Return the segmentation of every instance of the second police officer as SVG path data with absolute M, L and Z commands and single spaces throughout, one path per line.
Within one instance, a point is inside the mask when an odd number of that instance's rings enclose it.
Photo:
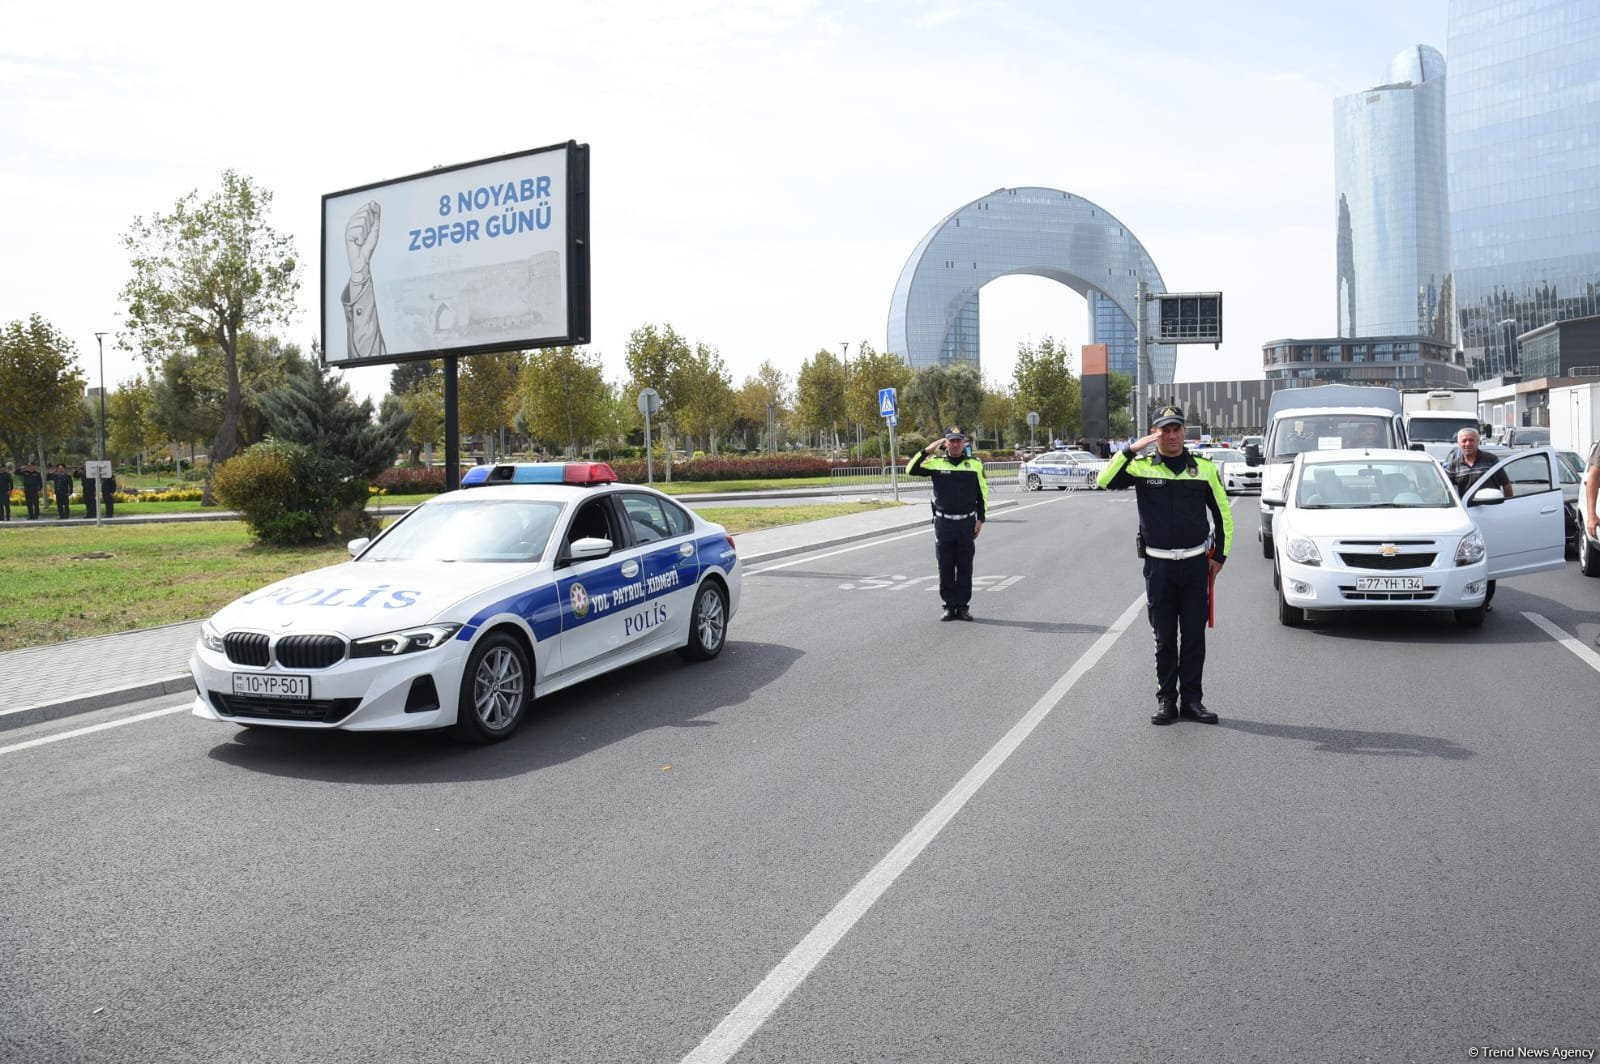
M 972 621 L 969 606 L 972 589 L 972 568 L 976 541 L 986 517 L 988 489 L 982 461 L 967 453 L 967 438 L 958 428 L 954 428 L 913 456 L 907 465 L 907 475 L 932 477 L 934 526 L 941 598 L 944 606 L 942 621 L 961 620 Z
M 1158 712 L 1151 717 L 1152 724 L 1169 725 L 1182 716 L 1205 723 L 1217 723 L 1217 714 L 1207 710 L 1202 701 L 1206 627 L 1210 606 L 1210 586 L 1231 548 L 1233 533 L 1232 511 L 1215 465 L 1208 459 L 1188 452 L 1184 444 L 1185 415 L 1178 405 L 1159 406 L 1152 420 L 1154 431 L 1115 454 L 1097 482 L 1101 488 L 1135 488 L 1146 589 L 1147 611 L 1155 642 Z M 1140 458 L 1141 451 L 1156 443 L 1156 453 Z

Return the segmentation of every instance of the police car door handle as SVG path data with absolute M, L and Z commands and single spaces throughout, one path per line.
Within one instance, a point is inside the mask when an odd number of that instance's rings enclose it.
M 623 563 L 620 571 L 624 577 L 632 578 L 638 574 L 639 568 L 637 561 L 631 559 Z
M 681 544 L 678 551 L 681 556 L 686 558 L 692 556 L 695 548 L 692 543 L 686 542 Z

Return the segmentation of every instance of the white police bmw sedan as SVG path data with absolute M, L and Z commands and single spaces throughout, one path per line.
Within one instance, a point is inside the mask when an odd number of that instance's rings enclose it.
M 740 576 L 733 539 L 724 530 L 649 487 L 617 484 L 611 467 L 597 463 L 540 463 L 474 467 L 457 490 L 421 504 L 375 538 L 351 542 L 352 561 L 280 581 L 228 604 L 205 624 L 190 663 L 196 687 L 195 716 L 245 725 L 309 729 L 412 730 L 450 727 L 461 738 L 480 743 L 505 739 L 519 726 L 531 699 L 670 649 L 702 661 L 720 653 L 739 601 Z

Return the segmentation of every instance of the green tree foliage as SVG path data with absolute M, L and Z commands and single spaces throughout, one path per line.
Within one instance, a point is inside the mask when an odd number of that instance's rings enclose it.
M 462 359 L 457 395 L 459 424 L 462 432 L 481 435 L 485 439 L 486 457 L 491 461 L 498 455 L 497 442 L 502 430 L 511 427 L 519 409 L 518 379 L 526 357 L 520 350 L 472 355 Z
M 797 377 L 795 415 L 802 427 L 814 434 L 825 430 L 836 431 L 845 418 L 845 379 L 843 365 L 840 358 L 824 347 L 810 359 L 803 363 Z
M 1133 435 L 1131 405 L 1133 385 L 1133 379 L 1129 375 L 1112 372 L 1107 375 L 1108 412 L 1109 432 L 1114 437 L 1125 437 Z
M 979 423 L 992 437 L 997 447 L 1005 447 L 1007 435 L 1013 427 L 1015 402 L 1011 394 L 1007 392 L 985 388 L 980 406 Z
M 442 391 L 443 383 L 442 377 L 421 379 L 415 382 L 409 390 L 395 397 L 400 408 L 408 417 L 406 435 L 408 442 L 413 445 L 412 454 L 413 462 L 419 458 L 421 450 L 439 447 L 444 441 L 445 415 Z
M 152 384 L 148 378 L 140 378 L 123 385 L 108 396 L 108 450 L 112 455 L 124 458 L 161 449 L 171 439 L 154 420 L 155 404 Z
M 1040 416 L 1039 433 L 1071 438 L 1082 432 L 1081 385 L 1071 368 L 1071 357 L 1067 347 L 1047 335 L 1037 346 L 1027 342 L 1020 346 L 1013 374 L 1013 392 L 1016 402 L 1017 422 L 1022 433 L 1028 432 L 1024 419 L 1029 411 L 1036 411 Z
M 0 330 L 0 436 L 13 460 L 44 463 L 50 450 L 72 431 L 86 386 L 82 371 L 75 366 L 76 346 L 39 315 L 33 313 L 27 322 L 13 321 Z
M 912 370 L 900 357 L 887 352 L 878 353 L 867 340 L 863 340 L 857 347 L 858 355 L 849 362 L 846 413 L 849 421 L 866 426 L 869 432 L 875 431 L 884 425 L 878 407 L 878 391 L 890 387 L 897 389 L 897 396 L 904 391 L 912 375 Z
M 560 444 L 571 454 L 577 454 L 582 443 L 605 433 L 607 409 L 610 395 L 605 383 L 600 357 L 570 346 L 537 349 L 530 353 L 519 374 L 518 391 L 522 414 L 529 434 L 535 439 Z
M 688 435 L 704 442 L 704 450 L 712 454 L 717 453 L 717 436 L 731 428 L 734 418 L 734 394 L 730 378 L 719 352 L 697 342 L 692 353 L 679 369 L 675 389 L 678 399 L 679 414 L 674 423 Z
M 983 383 L 979 371 L 971 364 L 957 364 L 952 366 L 937 365 L 925 367 L 915 372 L 906 386 L 902 403 L 902 425 L 919 428 L 933 436 L 953 426 L 969 431 L 978 423 L 984 394 Z
M 343 474 L 349 463 L 315 452 L 310 446 L 269 438 L 238 454 L 214 472 L 213 481 L 218 498 L 229 508 L 238 511 L 254 538 L 277 545 L 293 545 L 373 533 L 377 523 L 363 511 L 368 495 L 368 481 Z
M 746 379 L 734 398 L 735 419 L 734 430 L 746 434 L 753 432 L 760 438 L 767 432 L 769 408 L 776 421 L 781 422 L 788 416 L 789 388 L 786 376 L 768 360 L 762 363 L 755 375 Z M 767 449 L 775 449 L 775 441 L 766 440 Z
M 129 330 L 138 350 L 152 365 L 173 354 L 195 348 L 212 347 L 220 354 L 223 382 L 222 415 L 211 450 L 212 470 L 236 452 L 244 438 L 241 426 L 245 404 L 240 372 L 240 342 L 244 333 L 288 322 L 299 286 L 298 267 L 291 238 L 275 232 L 266 222 L 273 194 L 232 170 L 226 170 L 220 189 L 201 201 L 197 190 L 178 200 L 171 212 L 135 219 L 122 241 L 131 256 L 132 276 L 123 289 Z M 211 483 L 208 476 L 203 501 L 211 504 Z
M 390 393 L 400 396 L 411 392 L 418 383 L 425 381 L 435 382 L 442 392 L 442 381 L 443 369 L 441 360 L 433 359 L 421 359 L 397 363 L 391 371 L 390 382 Z
M 391 465 L 401 437 L 395 426 L 376 424 L 371 399 L 353 400 L 348 382 L 320 365 L 291 351 L 285 361 L 283 383 L 259 396 L 258 403 L 273 437 L 286 442 L 303 445 L 338 468 L 336 475 L 342 478 L 355 477 L 370 480 Z

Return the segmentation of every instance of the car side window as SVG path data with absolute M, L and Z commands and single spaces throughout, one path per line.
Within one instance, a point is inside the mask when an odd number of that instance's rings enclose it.
M 694 529 L 693 519 L 684 509 L 674 504 L 662 501 L 660 504 L 667 520 L 669 536 L 689 535 Z
M 675 534 L 660 501 L 652 496 L 630 493 L 623 496 L 623 505 L 637 543 L 644 544 L 655 542 Z
M 1554 490 L 1549 461 L 1544 453 L 1534 453 L 1513 460 L 1503 467 L 1490 486 L 1501 487 L 1507 495 L 1520 497 Z
M 621 539 L 613 525 L 612 509 L 607 498 L 602 497 L 585 501 L 579 508 L 572 521 L 564 541 L 567 548 L 580 539 L 595 538 L 610 540 L 614 546 L 620 543 Z

